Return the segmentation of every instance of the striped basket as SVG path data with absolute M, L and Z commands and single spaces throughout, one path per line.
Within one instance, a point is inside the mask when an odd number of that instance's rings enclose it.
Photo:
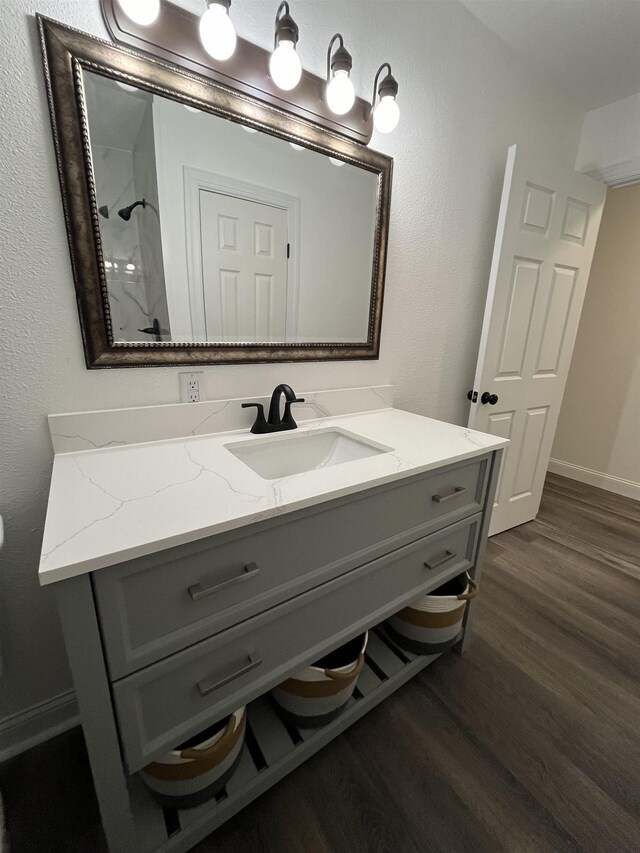
M 385 627 L 391 638 L 399 645 L 409 651 L 419 654 L 433 654 L 445 651 L 452 647 L 461 629 L 467 602 L 475 597 L 479 591 L 478 585 L 465 573 L 452 579 L 386 620 Z
M 157 761 L 150 764 L 141 771 L 142 778 L 155 797 L 162 805 L 177 808 L 190 808 L 201 804 L 221 791 L 232 776 L 240 760 L 245 734 L 246 710 L 243 706 L 231 715 L 165 755 Z
M 325 725 L 341 713 L 351 698 L 359 675 L 364 665 L 368 633 L 359 636 L 318 661 L 313 665 L 307 667 L 270 692 L 283 719 L 305 728 L 317 727 Z

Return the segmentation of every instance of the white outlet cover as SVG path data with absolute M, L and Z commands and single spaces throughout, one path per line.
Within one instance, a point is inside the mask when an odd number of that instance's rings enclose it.
M 202 376 L 202 372 L 195 373 L 179 373 L 180 403 L 189 403 L 200 402 L 200 380 Z

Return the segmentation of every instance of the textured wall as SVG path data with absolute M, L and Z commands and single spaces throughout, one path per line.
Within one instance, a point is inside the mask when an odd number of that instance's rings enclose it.
M 640 183 L 632 186 L 612 189 L 608 192 L 566 388 L 552 452 L 553 459 L 637 484 L 632 493 L 640 496 L 640 450 L 638 443 L 640 420 L 640 245 Z
M 583 111 L 540 86 L 512 53 L 456 2 L 326 2 L 297 0 L 294 13 L 302 33 L 299 48 L 304 65 L 321 74 L 328 38 L 340 28 L 355 59 L 353 75 L 358 93 L 368 97 L 378 63 L 389 60 L 400 83 L 401 125 L 392 137 L 374 137 L 373 144 L 396 158 L 381 360 L 359 363 L 205 367 L 201 389 L 205 398 L 263 394 L 281 380 L 307 389 L 394 382 L 400 407 L 460 423 L 467 420 L 466 392 L 472 382 L 507 146 L 514 142 L 555 145 L 574 163 Z M 0 338 L 2 466 L 0 512 L 5 516 L 7 541 L 0 572 L 0 627 L 5 667 L 0 686 L 0 719 L 66 690 L 70 685 L 51 590 L 38 589 L 37 568 L 52 456 L 45 423 L 45 413 L 170 402 L 178 400 L 178 368 L 85 371 L 33 15 L 36 11 L 104 36 L 97 0 L 3 0 L 0 36 L 0 166 L 3 203 L 0 208 Z M 269 47 L 276 3 L 243 0 L 232 7 L 239 33 Z

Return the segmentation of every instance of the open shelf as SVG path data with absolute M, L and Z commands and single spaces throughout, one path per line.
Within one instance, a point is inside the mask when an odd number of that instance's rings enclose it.
M 288 774 L 439 656 L 419 656 L 400 649 L 379 627 L 370 631 L 365 665 L 358 679 L 356 690 L 343 714 L 326 726 L 314 729 L 302 729 L 283 722 L 268 696 L 262 696 L 248 705 L 246 741 L 239 766 L 225 789 L 216 798 L 196 808 L 186 810 L 164 809 L 157 805 L 139 778 L 135 776 L 129 779 L 132 810 L 140 833 L 141 850 L 160 853 L 176 853 L 187 850 Z

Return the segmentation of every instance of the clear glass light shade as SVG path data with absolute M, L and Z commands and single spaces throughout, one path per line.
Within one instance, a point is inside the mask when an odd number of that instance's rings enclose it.
M 155 21 L 160 11 L 160 0 L 118 0 L 119 5 L 127 16 L 133 21 L 141 26 L 145 26 L 149 25 Z
M 208 54 L 218 60 L 226 60 L 232 56 L 236 47 L 236 36 L 235 29 L 225 6 L 219 3 L 212 3 L 200 19 L 199 31 L 202 44 Z
M 390 133 L 397 127 L 400 116 L 400 111 L 397 103 L 394 97 L 389 94 L 381 98 L 374 111 L 374 125 L 376 130 L 381 133 Z
M 295 49 L 293 41 L 283 40 L 279 44 L 270 57 L 269 66 L 270 75 L 275 83 L 281 90 L 288 91 L 294 88 L 300 80 L 302 72 L 302 68 L 300 59 Z
M 304 150 L 304 146 L 291 142 L 289 143 L 292 148 L 297 151 L 301 151 Z
M 345 165 L 345 162 L 336 158 L 330 157 L 329 158 L 330 162 L 335 166 L 337 167 L 341 167 Z
M 130 92 L 135 92 L 139 91 L 138 88 L 130 84 L 125 83 L 120 81 L 116 81 L 116 83 L 119 87 L 125 91 Z
M 326 96 L 328 105 L 332 112 L 337 115 L 344 115 L 350 110 L 355 101 L 355 89 L 347 71 L 343 70 L 338 70 L 334 75 L 327 87 Z

